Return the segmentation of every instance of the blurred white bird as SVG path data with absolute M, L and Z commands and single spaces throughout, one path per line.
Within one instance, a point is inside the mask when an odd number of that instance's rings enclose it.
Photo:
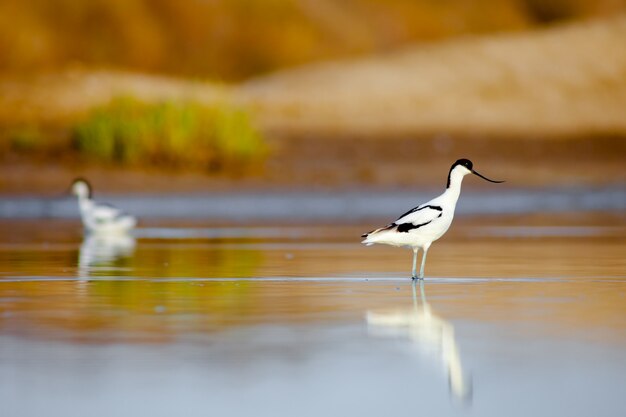
M 436 198 L 412 209 L 401 216 L 394 222 L 382 228 L 376 229 L 361 236 L 365 238 L 362 242 L 368 245 L 376 243 L 398 246 L 407 246 L 412 248 L 414 252 L 412 274 L 412 279 L 423 279 L 427 252 L 431 244 L 445 234 L 452 222 L 457 201 L 460 194 L 463 177 L 471 173 L 493 183 L 501 183 L 505 181 L 497 181 L 486 178 L 473 169 L 473 163 L 467 159 L 459 159 L 450 168 L 446 191 Z M 416 274 L 417 254 L 420 248 L 424 251 L 419 275 Z
M 78 178 L 74 181 L 71 189 L 73 194 L 77 196 L 83 225 L 88 232 L 102 234 L 121 234 L 126 233 L 136 226 L 137 221 L 136 218 L 123 212 L 117 208 L 108 204 L 96 203 L 92 198 L 92 188 L 86 180 Z

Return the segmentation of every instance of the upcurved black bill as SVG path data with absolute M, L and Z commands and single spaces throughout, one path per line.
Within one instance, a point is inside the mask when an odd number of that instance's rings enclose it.
M 494 183 L 502 183 L 506 181 L 501 181 L 493 180 L 489 179 L 482 175 L 477 172 L 478 171 L 472 170 L 471 172 L 476 175 L 482 178 L 487 181 Z

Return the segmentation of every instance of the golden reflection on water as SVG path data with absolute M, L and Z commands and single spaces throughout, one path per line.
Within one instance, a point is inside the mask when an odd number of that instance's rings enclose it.
M 367 312 L 389 309 L 410 309 L 411 284 L 407 282 L 363 281 L 348 282 L 228 281 L 95 280 L 91 281 L 27 281 L 3 282 L 0 286 L 0 332 L 46 339 L 66 339 L 96 343 L 121 341 L 166 342 L 188 334 L 208 334 L 235 327 L 263 324 L 312 323 L 359 321 Z M 460 320 L 484 323 L 495 322 L 511 323 L 545 335 L 562 335 L 626 344 L 625 284 L 605 282 L 537 281 L 458 282 L 426 281 L 432 310 L 449 321 Z
M 228 237 L 228 227 L 211 228 L 225 236 L 217 238 L 198 238 L 192 233 L 190 238 L 82 238 L 76 224 L 66 221 L 23 221 L 0 225 L 7 232 L 0 237 L 0 276 L 112 276 L 157 278 L 166 277 L 234 278 L 265 277 L 373 276 L 388 275 L 399 277 L 409 277 L 412 253 L 408 250 L 381 246 L 363 247 L 359 236 L 369 225 L 249 227 L 247 235 Z M 516 217 L 514 224 L 510 217 L 498 217 L 459 219 L 447 234 L 432 245 L 426 271 L 427 277 L 534 278 L 622 278 L 626 276 L 626 259 L 623 255 L 626 244 L 626 219 L 622 216 L 598 215 L 581 219 L 575 218 L 564 224 L 561 214 L 546 218 Z M 257 231 L 265 231 L 275 230 L 276 236 L 256 236 Z M 188 225 L 174 230 L 198 231 Z M 519 230 L 535 232 L 521 235 Z
M 276 226 L 281 233 L 272 237 L 256 237 L 252 227 L 249 236 L 177 239 L 140 238 L 84 239 L 61 221 L 59 227 L 42 230 L 41 223 L 18 223 L 10 225 L 14 233 L 2 237 L 0 243 L 0 333 L 50 339 L 66 339 L 95 343 L 130 341 L 164 343 L 188 334 L 217 332 L 232 327 L 258 324 L 360 321 L 367 312 L 411 307 L 410 251 L 393 248 L 360 246 L 358 236 L 365 226 Z M 489 226 L 503 233 L 493 236 L 483 234 L 485 219 L 460 219 L 455 228 L 431 249 L 426 272 L 429 300 L 424 311 L 436 311 L 441 329 L 446 321 L 467 320 L 479 322 L 503 321 L 526 325 L 534 331 L 626 343 L 626 267 L 623 220 L 606 222 L 595 217 L 585 226 L 600 227 L 600 234 L 576 233 L 565 236 L 530 236 L 508 235 L 511 219 L 489 218 Z M 558 223 L 559 219 L 532 220 L 534 225 Z M 298 277 L 313 279 L 299 282 Z

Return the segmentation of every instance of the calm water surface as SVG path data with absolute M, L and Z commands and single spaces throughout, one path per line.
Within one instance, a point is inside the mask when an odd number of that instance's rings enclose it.
M 357 224 L 281 225 L 269 224 L 235 227 L 225 224 L 167 220 L 146 222 L 132 237 L 83 239 L 79 225 L 73 220 L 4 220 L 0 222 L 0 398 L 3 416 L 233 416 L 414 415 L 487 416 L 624 416 L 626 410 L 626 219 L 622 214 L 554 214 L 547 216 L 519 215 L 458 218 L 451 231 L 431 248 L 423 286 L 410 284 L 411 251 L 385 247 L 361 247 L 358 236 L 381 220 Z

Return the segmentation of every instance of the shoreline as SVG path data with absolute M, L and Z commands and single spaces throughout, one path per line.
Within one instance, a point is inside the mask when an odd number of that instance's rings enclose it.
M 155 167 L 137 168 L 68 160 L 61 155 L 56 161 L 16 154 L 5 155 L 0 166 L 0 196 L 20 196 L 33 195 L 58 196 L 66 192 L 72 179 L 85 176 L 93 185 L 97 197 L 102 193 L 126 194 L 165 193 L 180 193 L 187 194 L 242 191 L 345 191 L 362 189 L 385 190 L 439 189 L 445 185 L 445 180 L 450 164 L 461 157 L 471 159 L 480 173 L 507 181 L 507 187 L 540 189 L 552 187 L 599 187 L 624 184 L 626 180 L 623 164 L 626 159 L 626 141 L 618 137 L 585 137 L 557 140 L 508 138 L 504 139 L 474 136 L 455 136 L 442 134 L 430 136 L 389 137 L 379 138 L 306 136 L 271 138 L 269 142 L 270 154 L 259 168 L 251 171 L 212 173 L 195 170 L 168 170 Z M 490 190 L 490 186 L 478 180 L 466 183 L 470 188 Z

